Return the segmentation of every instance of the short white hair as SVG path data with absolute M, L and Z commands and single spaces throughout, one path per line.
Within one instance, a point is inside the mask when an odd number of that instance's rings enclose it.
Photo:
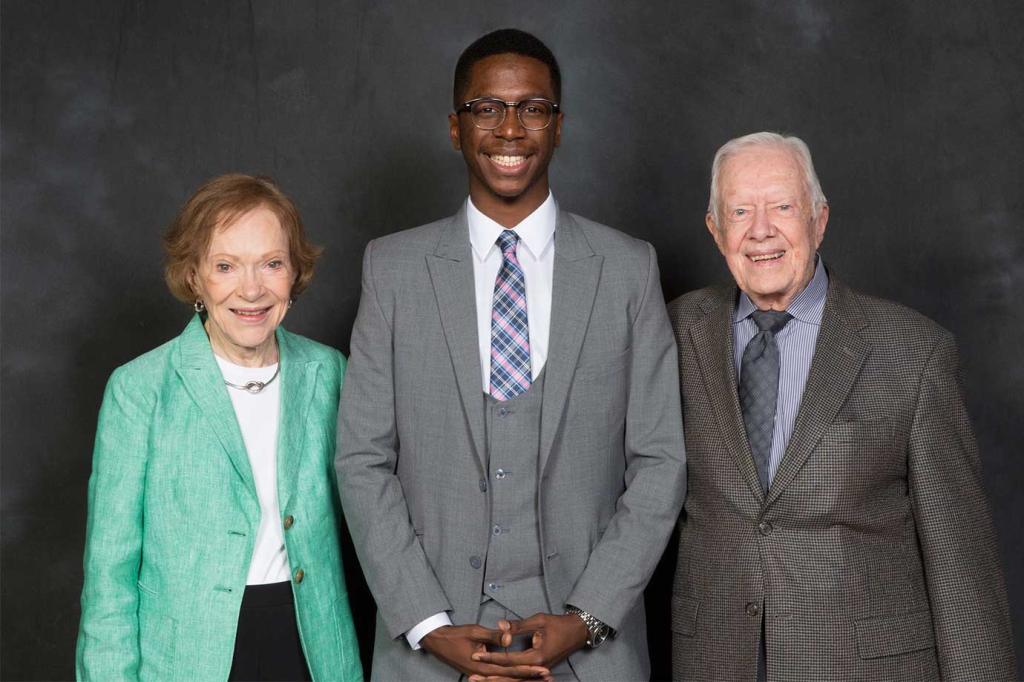
M 755 147 L 771 147 L 789 150 L 793 153 L 803 174 L 807 195 L 811 201 L 812 218 L 817 218 L 821 209 L 827 202 L 814 168 L 809 148 L 804 141 L 795 136 L 786 136 L 771 132 L 757 132 L 730 140 L 720 147 L 716 153 L 712 165 L 710 195 L 708 210 L 720 230 L 718 207 L 720 200 L 720 176 L 724 165 L 728 158 L 743 150 Z

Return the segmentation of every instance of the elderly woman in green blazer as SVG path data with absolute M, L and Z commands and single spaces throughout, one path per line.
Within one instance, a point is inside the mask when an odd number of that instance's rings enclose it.
M 181 210 L 165 238 L 167 254 L 166 279 L 174 295 L 193 304 L 197 313 L 179 337 L 117 369 L 109 380 L 100 414 L 90 483 L 82 615 L 77 647 L 77 673 L 80 680 L 337 680 L 362 681 L 362 670 L 344 582 L 339 542 L 340 511 L 334 478 L 335 423 L 346 359 L 338 352 L 279 327 L 295 296 L 308 285 L 319 250 L 306 240 L 296 207 L 269 179 L 235 174 L 216 178 L 199 189 Z

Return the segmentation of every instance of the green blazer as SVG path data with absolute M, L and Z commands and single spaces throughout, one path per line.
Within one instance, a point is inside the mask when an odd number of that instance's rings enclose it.
M 178 680 L 192 682 L 228 679 L 238 618 L 260 513 L 248 457 L 229 397 L 200 318 L 196 316 L 179 337 L 115 370 L 108 383 L 100 413 L 88 493 L 89 507 L 76 667 L 79 680 Z M 360 681 L 363 676 L 344 580 L 339 545 L 339 512 L 333 464 L 338 398 L 346 362 L 340 352 L 279 328 L 281 404 L 278 452 L 278 492 L 302 646 L 314 680 Z

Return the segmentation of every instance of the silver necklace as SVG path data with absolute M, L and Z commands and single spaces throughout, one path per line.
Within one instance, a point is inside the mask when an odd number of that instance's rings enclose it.
M 250 381 L 244 384 L 235 384 L 225 379 L 224 383 L 229 387 L 245 391 L 251 394 L 257 394 L 261 392 L 276 379 L 280 371 L 280 363 L 278 363 L 277 369 L 272 377 L 265 382 L 259 381 Z

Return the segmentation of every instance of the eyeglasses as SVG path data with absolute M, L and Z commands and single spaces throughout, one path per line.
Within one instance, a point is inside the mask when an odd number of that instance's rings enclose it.
M 543 98 L 533 98 L 515 102 L 508 102 L 488 97 L 481 97 L 466 102 L 459 107 L 458 112 L 469 112 L 476 127 L 485 130 L 496 130 L 505 120 L 507 107 L 514 107 L 522 127 L 528 130 L 535 131 L 547 128 L 550 124 L 554 116 L 559 110 L 559 104 Z

